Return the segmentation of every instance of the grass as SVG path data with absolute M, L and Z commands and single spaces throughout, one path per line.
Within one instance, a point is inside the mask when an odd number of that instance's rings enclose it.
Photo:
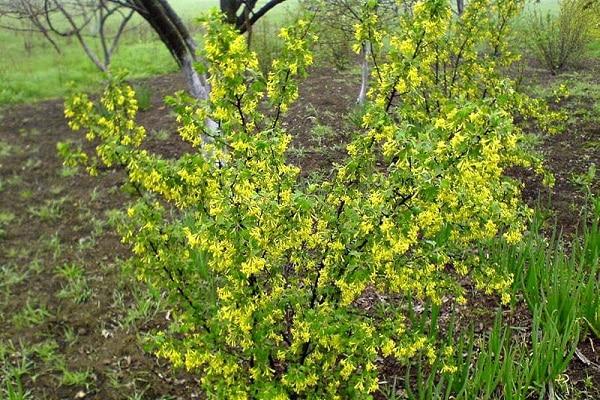
M 91 297 L 92 291 L 89 286 L 87 279 L 84 273 L 84 269 L 79 265 L 75 264 L 66 264 L 56 269 L 56 275 L 63 281 L 63 285 L 60 291 L 58 292 L 57 297 L 71 300 L 76 303 L 84 303 Z
M 0 80 L 3 84 L 0 88 L 0 104 L 23 103 L 64 96 L 72 89 L 85 90 L 96 90 L 102 85 L 103 76 L 86 56 L 76 41 L 66 38 L 57 38 L 62 54 L 56 53 L 45 41 L 42 37 L 0 30 Z M 116 70 L 126 69 L 132 78 L 142 78 L 177 71 L 177 65 L 164 45 L 140 17 L 136 17 L 131 22 L 129 31 L 124 34 L 120 45 L 113 57 L 112 68 Z M 192 30 L 196 30 L 197 24 L 193 20 L 208 8 L 215 7 L 219 4 L 217 0 L 172 0 L 172 4 L 183 20 L 187 21 Z M 268 18 L 271 22 L 280 20 L 285 16 L 290 8 L 295 6 L 297 0 L 288 0 L 287 4 L 281 5 L 270 12 Z
M 12 318 L 12 321 L 16 327 L 30 327 L 39 325 L 43 323 L 51 315 L 44 305 L 34 305 L 29 299 L 21 310 L 14 314 Z
M 16 218 L 16 217 L 12 212 L 4 211 L 0 211 L 0 239 L 4 237 L 5 236 L 10 225 Z
M 63 206 L 67 198 L 52 199 L 45 201 L 44 204 L 36 207 L 32 205 L 29 209 L 29 213 L 43 221 L 50 221 L 59 219 L 61 217 Z
M 8 400 L 23 400 L 32 398 L 31 394 L 24 387 L 22 381 L 23 377 L 31 373 L 33 365 L 30 359 L 28 351 L 18 351 L 11 342 L 5 343 L 0 341 L 0 395 L 4 395 L 4 398 Z
M 78 89 L 93 89 L 99 87 L 103 79 L 102 75 L 86 56 L 75 40 L 59 38 L 57 40 L 62 53 L 60 54 L 51 49 L 42 37 L 4 31 L 0 31 L 0 52 L 4 55 L 0 60 L 0 79 L 3 83 L 0 93 L 0 104 L 27 102 L 65 95 L 72 86 Z M 137 17 L 130 23 L 131 30 L 124 35 L 121 45 L 114 55 L 112 67 L 116 69 L 127 69 L 133 77 L 144 77 L 174 71 L 178 68 L 166 48 L 146 26 L 141 18 Z M 184 19 L 191 19 L 207 8 L 217 4 L 217 1 L 205 0 L 176 0 L 171 3 Z
M 512 325 L 506 320 L 507 310 L 497 309 L 493 324 L 486 333 L 476 334 L 473 323 L 466 327 L 457 325 L 458 313 L 454 310 L 447 325 L 440 322 L 440 307 L 429 304 L 421 314 L 413 313 L 410 317 L 412 326 L 418 326 L 439 349 L 449 348 L 454 349 L 449 357 L 438 357 L 431 365 L 423 354 L 410 363 L 403 376 L 389 376 L 381 390 L 382 395 L 388 400 L 403 399 L 423 400 L 430 399 L 511 399 L 540 398 L 557 399 L 564 394 L 574 394 L 575 389 L 562 379 L 576 351 L 581 339 L 590 334 L 600 338 L 600 282 L 599 278 L 600 242 L 600 213 L 596 213 L 579 235 L 568 242 L 563 240 L 556 233 L 550 240 L 539 234 L 541 223 L 534 224 L 530 235 L 518 246 L 510 246 L 501 242 L 495 242 L 482 252 L 490 262 L 514 276 L 510 313 L 524 312 L 517 307 L 524 302 L 530 314 L 530 325 Z M 448 365 L 457 367 L 454 373 L 447 372 Z

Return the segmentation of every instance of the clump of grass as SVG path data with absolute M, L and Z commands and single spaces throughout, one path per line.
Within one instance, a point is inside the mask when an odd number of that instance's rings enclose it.
M 13 150 L 13 146 L 8 143 L 8 142 L 1 140 L 0 141 L 0 159 L 4 158 L 10 155 L 12 155 L 11 154 Z
M 525 326 L 508 326 L 504 320 L 502 308 L 498 308 L 494 324 L 486 331 L 476 334 L 472 323 L 462 328 L 456 323 L 457 315 L 453 314 L 448 324 L 440 323 L 440 307 L 430 304 L 419 314 L 409 309 L 409 318 L 412 326 L 416 328 L 440 349 L 452 349 L 446 356 L 436 358 L 433 362 L 425 355 L 420 355 L 406 367 L 404 376 L 389 377 L 379 390 L 386 399 L 438 399 L 443 400 L 496 399 L 555 398 L 560 390 L 570 390 L 561 379 L 573 358 L 580 340 L 588 333 L 598 336 L 600 332 L 600 269 L 599 265 L 600 245 L 600 211 L 590 218 L 580 234 L 567 243 L 556 233 L 549 240 L 538 233 L 541 225 L 539 219 L 532 225 L 532 231 L 521 244 L 512 246 L 502 242 L 493 242 L 488 249 L 482 249 L 483 256 L 491 263 L 514 276 L 511 307 L 515 311 L 521 302 L 526 304 L 532 320 Z
M 57 295 L 60 298 L 70 299 L 76 303 L 84 303 L 91 297 L 92 291 L 88 284 L 83 268 L 76 264 L 65 264 L 57 269 L 57 276 L 63 279 L 66 282 Z
M 26 348 L 16 349 L 12 342 L 4 342 L 0 341 L 0 398 L 11 400 L 25 400 L 32 399 L 31 393 L 24 388 L 22 381 L 25 376 L 31 374 L 34 366 L 31 360 L 29 351 Z
M 59 199 L 55 199 L 45 200 L 44 204 L 36 207 L 32 206 L 29 207 L 29 212 L 34 216 L 44 221 L 54 221 L 60 218 L 62 213 L 62 208 L 67 198 L 61 198 Z
M 135 85 L 135 93 L 138 104 L 138 106 L 141 111 L 146 111 L 150 109 L 152 105 L 152 91 L 150 87 L 146 85 Z
M 44 305 L 34 305 L 29 298 L 27 302 L 20 311 L 13 315 L 12 320 L 13 324 L 18 328 L 23 328 L 35 326 L 42 324 L 51 314 Z
M 67 369 L 65 366 L 62 370 L 61 380 L 60 384 L 67 386 L 89 387 L 91 383 L 92 375 L 89 370 L 82 370 L 76 371 Z
M 0 239 L 1 239 L 6 235 L 7 231 L 7 229 L 11 223 L 15 220 L 16 216 L 12 212 L 4 211 L 0 211 Z
M 5 290 L 8 292 L 12 286 L 20 283 L 26 280 L 29 274 L 29 270 L 23 270 L 14 265 L 6 264 L 8 265 L 0 265 L 0 288 Z

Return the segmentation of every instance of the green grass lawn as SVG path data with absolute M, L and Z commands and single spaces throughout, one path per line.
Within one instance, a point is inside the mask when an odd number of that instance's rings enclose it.
M 57 39 L 62 51 L 59 55 L 41 36 L 22 34 L 0 30 L 0 104 L 22 103 L 63 96 L 72 87 L 79 89 L 93 89 L 100 86 L 103 76 L 85 55 L 77 42 L 73 39 Z M 120 46 L 113 58 L 112 65 L 113 69 L 126 69 L 134 79 L 177 71 L 177 66 L 167 50 L 141 18 L 136 16 L 123 38 Z M 259 46 L 265 46 L 263 42 L 273 36 L 265 31 L 275 29 L 297 6 L 299 0 L 289 0 L 270 12 L 267 18 L 260 21 L 256 29 L 254 43 Z M 195 24 L 193 20 L 208 8 L 218 6 L 218 0 L 172 0 L 172 5 L 193 31 Z M 558 0 L 540 0 L 540 3 L 528 3 L 527 9 L 538 7 L 543 10 L 554 11 L 558 9 Z
M 62 96 L 69 91 L 71 86 L 80 89 L 93 89 L 101 84 L 103 76 L 86 56 L 76 40 L 64 39 L 58 41 L 63 53 L 58 53 L 40 36 L 19 34 L 0 29 L 0 104 L 23 103 Z M 167 50 L 139 16 L 130 23 L 129 31 L 124 35 L 120 46 L 113 58 L 112 67 L 116 69 L 127 69 L 132 77 L 138 78 L 176 71 L 178 67 Z M 190 22 L 190 28 L 194 26 L 193 20 L 208 8 L 218 6 L 218 0 L 172 0 L 173 6 L 183 19 Z M 280 6 L 272 11 L 268 17 L 271 21 L 280 19 L 296 4 L 296 0 L 290 0 L 288 4 Z

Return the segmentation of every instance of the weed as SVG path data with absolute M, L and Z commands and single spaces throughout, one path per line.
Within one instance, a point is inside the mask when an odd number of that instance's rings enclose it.
M 108 209 L 110 210 L 106 210 L 104 214 L 106 219 L 106 225 L 110 227 L 115 229 L 123 223 L 125 216 L 122 210 L 116 209 Z
M 31 260 L 28 266 L 28 270 L 29 270 L 35 273 L 35 274 L 39 274 L 42 270 L 43 269 L 43 265 L 41 260 L 37 258 L 36 258 L 32 260 Z
M 298 158 L 302 158 L 306 155 L 307 151 L 307 149 L 306 148 L 302 146 L 298 147 L 294 146 L 291 146 L 288 150 L 288 152 L 291 157 Z
M 127 307 L 127 310 L 124 317 L 119 322 L 120 327 L 128 330 L 134 327 L 149 321 L 161 310 L 164 305 L 162 297 L 145 289 L 133 289 L 133 304 Z M 124 306 L 122 294 L 117 294 L 117 304 Z
M 55 260 L 61 256 L 62 252 L 62 245 L 59 234 L 55 233 L 50 236 L 44 236 L 40 239 L 42 243 L 41 244 L 41 248 L 45 249 L 45 250 L 50 252 Z
M 51 316 L 50 312 L 46 309 L 44 305 L 35 306 L 28 298 L 26 305 L 19 311 L 13 315 L 12 320 L 16 328 L 22 328 L 36 326 L 42 324 L 46 319 Z
M 52 340 L 46 340 L 48 341 L 41 342 L 32 346 L 33 352 L 45 363 L 53 363 L 60 359 L 57 353 L 59 347 L 56 341 Z
M 7 211 L 0 211 L 0 239 L 2 239 L 6 234 L 6 230 L 9 225 L 14 221 L 15 217 L 16 216 L 12 213 Z
M 28 271 L 21 271 L 14 265 L 2 265 L 0 268 L 0 288 L 8 289 L 12 286 L 20 283 L 26 280 L 28 276 Z
M 595 164 L 591 164 L 586 172 L 579 174 L 573 174 L 571 178 L 571 182 L 578 186 L 585 192 L 588 197 L 593 195 L 592 189 L 592 185 L 596 182 L 596 172 L 597 172 Z
M 67 344 L 67 345 L 71 346 L 77 342 L 78 340 L 78 336 L 75 330 L 70 326 L 65 326 L 63 332 L 63 336 L 64 340 Z
M 104 231 L 105 223 L 102 219 L 92 216 L 90 220 L 89 219 L 92 230 L 92 237 L 97 237 L 101 236 Z
M 46 200 L 44 204 L 40 206 L 36 207 L 29 207 L 29 212 L 34 216 L 44 221 L 53 221 L 59 219 L 62 213 L 62 207 L 66 200 L 66 198 L 62 197 L 64 198 Z
M 164 129 L 160 129 L 158 130 L 153 130 L 151 134 L 151 136 L 157 140 L 162 141 L 169 139 L 170 135 L 169 131 L 168 131 Z
M 34 128 L 27 129 L 23 128 L 19 130 L 19 133 L 21 137 L 35 137 L 40 135 L 41 134 L 41 130 L 37 128 L 34 127 Z
M 146 111 L 150 109 L 152 105 L 152 91 L 150 87 L 146 85 L 136 85 L 134 87 L 139 109 L 142 111 Z
M 60 298 L 65 298 L 70 299 L 76 303 L 84 303 L 90 298 L 92 291 L 88 284 L 86 277 L 85 277 L 83 268 L 75 264 L 66 264 L 61 267 L 57 268 L 57 276 L 65 280 L 67 282 L 56 295 Z
M 31 399 L 31 394 L 23 388 L 22 382 L 22 378 L 30 372 L 33 366 L 32 362 L 28 359 L 28 355 L 24 352 L 17 353 L 13 347 L 11 360 L 10 360 L 6 351 L 9 348 L 5 348 L 0 356 L 0 361 L 2 369 L 0 371 L 0 382 L 5 387 L 0 387 L 0 395 L 3 391 L 7 400 L 26 400 Z M 12 344 L 10 346 L 12 349 Z
M 28 257 L 31 251 L 31 249 L 22 247 L 11 247 L 7 249 L 6 254 L 7 258 L 13 260 L 23 259 Z
M 13 187 L 18 186 L 22 184 L 23 180 L 21 176 L 17 174 L 13 174 L 13 175 L 9 177 L 6 181 L 6 184 L 9 186 Z
M 137 392 L 137 391 L 127 397 L 127 400 L 143 400 L 144 398 L 144 392 Z
M 0 159 L 7 157 L 11 154 L 13 150 L 13 146 L 8 143 L 4 141 L 0 140 Z
M 98 188 L 99 187 L 94 187 L 90 193 L 90 199 L 91 203 L 93 203 L 97 202 L 100 196 L 100 192 Z
M 332 128 L 326 125 L 317 124 L 310 130 L 311 141 L 315 143 L 320 147 L 323 146 L 324 140 L 333 138 L 335 134 L 332 129 Z
M 77 247 L 80 252 L 94 248 L 96 244 L 96 239 L 92 236 L 87 236 L 79 239 L 77 243 Z
M 91 383 L 92 375 L 89 370 L 72 371 L 64 367 L 61 372 L 62 372 L 60 384 L 66 386 L 79 386 L 89 388 Z
M 49 191 L 53 196 L 57 196 L 64 191 L 64 186 L 59 184 L 55 184 L 50 187 Z
M 30 171 L 38 168 L 42 165 L 42 161 L 38 158 L 28 158 L 26 162 L 23 164 L 23 168 L 26 170 Z
M 73 177 L 73 176 L 77 175 L 77 174 L 79 170 L 77 167 L 63 165 L 59 171 L 59 176 L 65 178 Z
M 19 192 L 19 198 L 23 200 L 28 200 L 32 198 L 33 196 L 33 191 L 29 189 L 24 189 Z

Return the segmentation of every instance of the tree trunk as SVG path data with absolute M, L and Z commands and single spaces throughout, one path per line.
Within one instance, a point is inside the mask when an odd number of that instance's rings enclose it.
M 189 93 L 195 98 L 201 100 L 207 100 L 210 92 L 210 86 L 205 76 L 197 72 L 194 65 L 197 61 L 196 54 L 196 45 L 192 37 L 187 29 L 180 19 L 170 6 L 167 0 L 135 0 L 138 7 L 144 11 L 140 13 L 157 33 L 172 55 L 179 65 L 185 78 Z M 218 124 L 211 119 L 207 119 L 206 124 L 207 132 L 216 134 L 218 131 Z M 204 141 L 211 141 L 210 137 L 205 136 Z
M 460 17 L 463 13 L 464 9 L 464 0 L 456 0 L 457 8 L 457 13 Z
M 361 86 L 357 101 L 359 105 L 365 104 L 368 87 L 369 73 L 369 63 L 368 59 L 370 51 L 370 41 L 363 41 L 361 45 Z
M 141 14 L 157 33 L 172 55 L 181 68 L 184 75 L 191 95 L 198 99 L 204 100 L 208 98 L 210 90 L 208 83 L 205 76 L 198 74 L 194 67 L 196 60 L 196 45 L 188 30 L 166 0 L 135 0 L 140 9 L 145 10 Z

